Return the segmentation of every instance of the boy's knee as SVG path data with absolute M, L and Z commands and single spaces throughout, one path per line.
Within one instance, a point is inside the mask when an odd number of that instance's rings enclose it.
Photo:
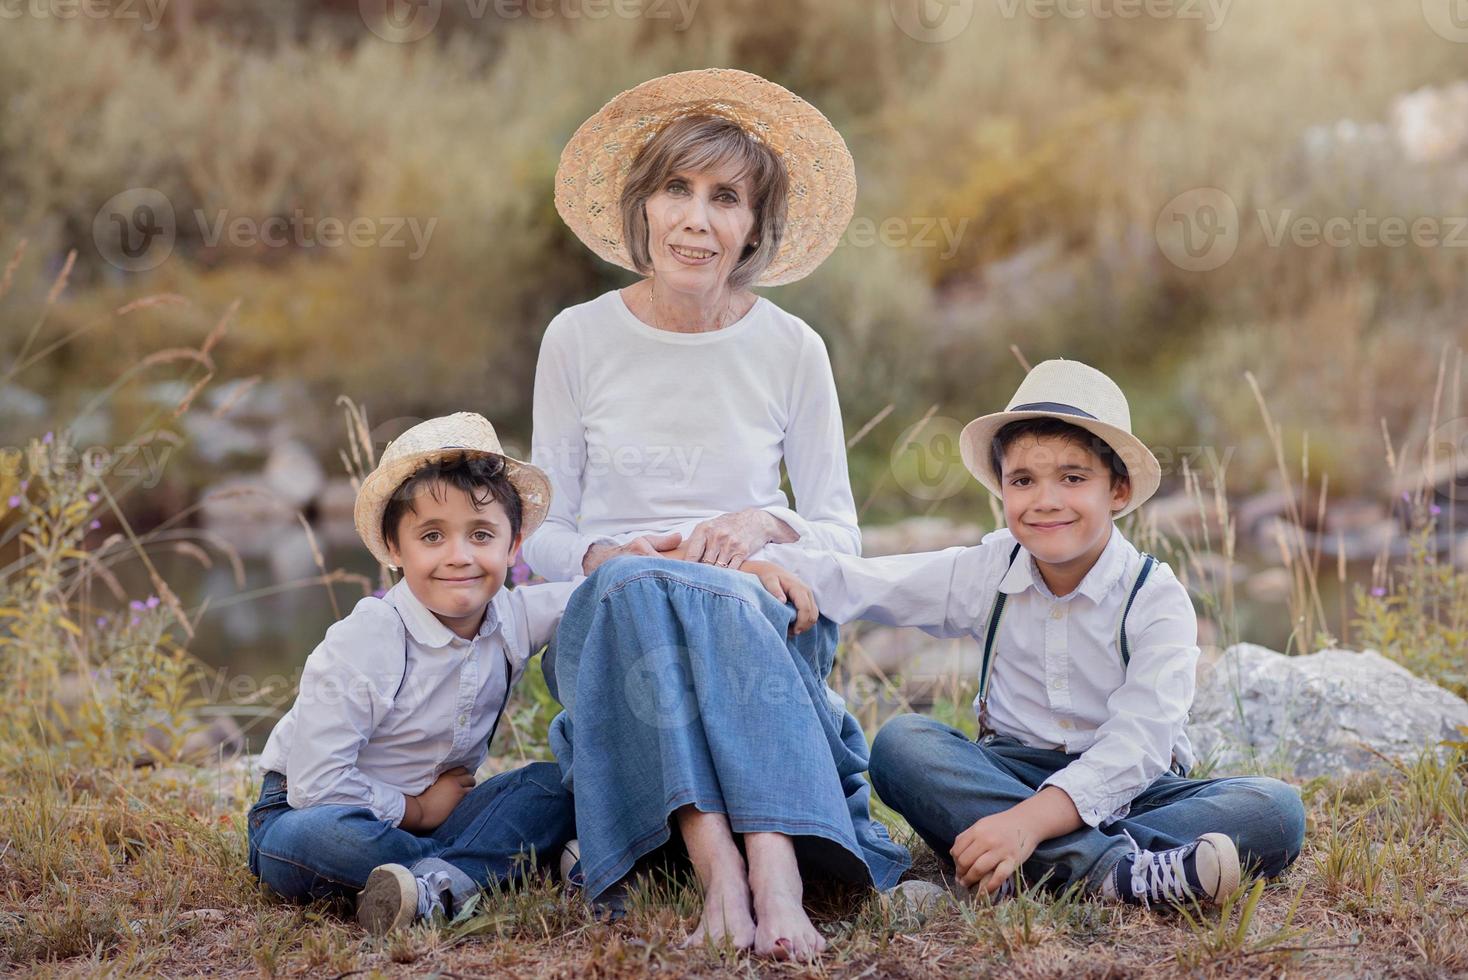
M 1295 860 L 1303 847 L 1306 825 L 1305 810 L 1298 789 L 1278 779 L 1266 777 L 1251 777 L 1241 781 L 1240 789 L 1253 797 L 1248 807 L 1240 809 L 1248 813 L 1248 826 L 1241 828 L 1244 846 L 1261 864 L 1260 870 L 1268 876 L 1278 875 Z
M 911 782 L 914 776 L 920 774 L 932 755 L 931 747 L 934 736 L 940 734 L 943 726 L 931 718 L 916 714 L 904 714 L 892 718 L 881 727 L 874 740 L 871 751 L 869 769 L 873 784 L 880 796 L 890 801 L 896 789 L 902 784 Z

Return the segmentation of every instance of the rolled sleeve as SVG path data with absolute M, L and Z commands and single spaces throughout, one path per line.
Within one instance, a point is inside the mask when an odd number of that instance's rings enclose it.
M 1198 656 L 1196 615 L 1186 591 L 1165 565 L 1158 565 L 1139 597 L 1127 622 L 1132 651 L 1124 682 L 1107 698 L 1107 720 L 1096 729 L 1094 742 L 1074 761 L 1041 784 L 1056 785 L 1068 793 L 1085 823 L 1096 828 L 1128 814 L 1131 801 L 1170 767 L 1172 748 L 1193 702 Z

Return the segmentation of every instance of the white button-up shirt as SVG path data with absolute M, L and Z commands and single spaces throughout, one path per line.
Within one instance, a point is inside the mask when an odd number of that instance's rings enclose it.
M 580 580 L 500 590 L 491 600 L 478 633 L 472 640 L 459 637 L 416 598 L 404 579 L 379 598 L 362 598 L 348 616 L 333 625 L 306 661 L 295 703 L 274 728 L 257 763 L 261 770 L 275 770 L 287 776 L 287 800 L 294 809 L 329 803 L 365 806 L 379 818 L 398 826 L 405 811 L 404 795 L 420 795 L 442 772 L 462 765 L 473 773 L 486 757 L 489 739 L 511 689 L 530 657 L 552 637 L 569 596 Z
M 1115 526 L 1105 550 L 1074 591 L 1060 598 L 1050 592 L 1027 550 L 1007 566 L 1015 541 L 1008 528 L 992 532 L 977 546 L 867 559 L 805 550 L 794 544 L 768 546 L 760 558 L 782 565 L 811 585 L 822 613 L 841 624 L 858 619 L 919 628 L 936 637 L 970 636 L 982 647 L 997 591 L 1008 594 L 995 644 L 988 703 L 990 727 L 1030 745 L 1080 756 L 1044 782 L 1066 790 L 1086 824 L 1098 827 L 1128 814 L 1130 802 L 1176 760 L 1191 767 L 1194 756 L 1183 727 L 1193 700 L 1198 656 L 1196 615 L 1186 590 L 1165 563 L 1155 565 L 1126 619 L 1130 667 L 1122 667 L 1119 636 L 1122 614 L 1144 559 Z

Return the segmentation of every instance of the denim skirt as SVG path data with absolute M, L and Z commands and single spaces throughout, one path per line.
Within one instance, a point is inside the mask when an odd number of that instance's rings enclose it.
M 573 790 L 586 892 L 592 900 L 625 876 L 637 861 L 670 840 L 672 812 L 685 805 L 726 814 L 734 833 L 777 832 L 792 836 L 803 874 L 890 888 L 910 864 L 910 856 L 869 813 L 868 744 L 858 723 L 826 686 L 839 632 L 825 617 L 798 638 L 787 635 L 796 613 L 767 593 L 754 576 L 720 567 L 660 558 L 621 556 L 601 566 L 572 595 L 558 630 L 552 671 L 563 712 L 553 720 L 549 737 L 567 788 Z

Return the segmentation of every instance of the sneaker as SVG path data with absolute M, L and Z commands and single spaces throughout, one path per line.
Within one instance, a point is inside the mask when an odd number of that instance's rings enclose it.
M 1240 864 L 1236 845 L 1226 834 L 1208 833 L 1181 847 L 1155 852 L 1141 848 L 1132 840 L 1134 852 L 1118 862 L 1103 884 L 1102 893 L 1105 897 L 1150 907 L 1154 903 L 1184 903 L 1190 901 L 1207 901 L 1217 904 L 1238 888 L 1240 880 Z
M 571 839 L 564 847 L 560 858 L 559 869 L 562 882 L 569 888 L 578 889 L 584 887 L 584 875 L 580 866 L 579 839 Z
M 419 877 L 400 864 L 385 864 L 373 869 L 357 899 L 357 920 L 371 934 L 381 936 L 422 919 L 448 919 L 451 902 L 448 876 L 439 870 Z
M 625 879 L 606 889 L 598 899 L 590 904 L 593 917 L 599 921 L 615 922 L 625 918 L 627 911 L 627 882 Z M 573 839 L 566 844 L 560 857 L 559 868 L 562 881 L 568 891 L 579 892 L 584 890 L 585 881 L 584 870 L 581 865 L 578 839 Z

